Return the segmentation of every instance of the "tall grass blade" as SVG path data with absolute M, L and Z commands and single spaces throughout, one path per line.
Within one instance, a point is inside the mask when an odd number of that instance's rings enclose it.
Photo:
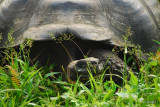
M 60 74 L 60 72 L 50 72 L 52 73 L 48 73 L 43 77 L 48 78 L 50 76 L 57 74 Z
M 98 86 L 95 80 L 95 79 L 89 69 L 87 67 L 87 70 L 91 79 L 89 80 L 93 81 L 93 84 L 95 85 L 96 91 L 98 88 Z
M 109 96 L 111 98 L 113 96 L 114 92 L 114 90 L 110 89 L 111 90 L 108 90 L 107 94 L 104 96 L 103 101 L 105 102 L 107 98 L 108 100 Z

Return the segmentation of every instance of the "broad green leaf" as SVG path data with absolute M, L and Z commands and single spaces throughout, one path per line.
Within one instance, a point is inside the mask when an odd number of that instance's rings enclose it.
M 148 64 L 152 66 L 157 66 L 157 61 L 153 61 Z
M 129 72 L 131 76 L 130 79 L 131 83 L 132 83 L 137 86 L 138 85 L 138 81 L 137 77 L 132 73 L 134 72 L 128 71 Z

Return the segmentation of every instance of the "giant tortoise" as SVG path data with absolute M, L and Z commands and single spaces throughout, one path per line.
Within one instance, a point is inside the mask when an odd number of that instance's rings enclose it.
M 139 44 L 144 52 L 155 52 L 159 46 L 152 40 L 156 40 L 160 41 L 160 6 L 157 0 L 0 0 L 0 31 L 3 39 L 1 40 L 0 47 L 4 48 L 17 46 L 24 42 L 27 39 L 31 39 L 34 41 L 33 46 L 31 49 L 31 57 L 32 59 L 36 58 L 42 66 L 48 63 L 56 63 L 55 71 L 62 71 L 61 67 L 63 66 L 63 70 L 67 71 L 67 75 L 70 79 L 71 82 L 77 79 L 76 73 L 81 76 L 81 80 L 85 79 L 88 75 L 88 69 L 86 69 L 88 62 L 93 67 L 89 68 L 94 71 L 93 69 L 96 65 L 96 70 L 99 71 L 103 69 L 106 61 L 106 66 L 112 69 L 109 69 L 120 76 L 122 74 L 118 71 L 123 71 L 123 61 L 121 57 L 117 55 L 110 55 L 114 47 L 124 47 L 125 44 L 123 36 L 129 27 L 133 35 L 127 39 L 136 45 Z M 6 46 L 5 42 L 8 40 L 8 33 L 12 28 L 14 32 L 12 35 L 14 39 L 14 44 Z M 55 42 L 55 38 L 60 39 L 62 36 L 62 34 L 68 35 L 72 35 L 75 37 L 69 41 L 59 41 L 59 43 Z M 117 82 L 121 81 L 116 77 L 113 79 Z M 126 69 L 129 69 L 128 65 Z

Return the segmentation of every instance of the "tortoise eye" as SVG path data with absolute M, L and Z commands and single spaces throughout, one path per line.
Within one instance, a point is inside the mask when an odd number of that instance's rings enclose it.
M 78 61 L 77 66 L 81 68 L 85 68 L 87 66 L 86 63 L 87 62 L 81 61 L 83 62 L 79 62 Z
M 92 64 L 90 65 L 97 65 L 97 63 L 98 62 L 94 61 L 89 62 Z

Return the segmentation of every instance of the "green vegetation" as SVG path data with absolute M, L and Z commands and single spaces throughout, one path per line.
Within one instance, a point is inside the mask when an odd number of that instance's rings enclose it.
M 115 84 L 113 80 L 107 81 L 103 81 L 105 74 L 103 74 L 98 78 L 94 79 L 89 69 L 88 70 L 90 77 L 90 89 L 84 84 L 77 80 L 76 84 L 72 84 L 62 81 L 61 76 L 57 79 L 54 75 L 59 73 L 57 72 L 50 72 L 54 68 L 54 64 L 48 67 L 46 66 L 39 68 L 36 66 L 39 64 L 32 64 L 29 58 L 30 52 L 30 48 L 32 45 L 32 41 L 28 39 L 25 43 L 20 46 L 18 52 L 13 48 L 9 48 L 2 52 L 5 56 L 2 61 L 5 66 L 0 66 L 0 107 L 23 107 L 27 106 L 32 107 L 32 106 L 39 107 L 47 107 L 64 106 L 68 107 L 70 106 L 91 107 L 95 106 L 96 107 L 126 107 L 124 106 L 135 107 L 137 106 L 142 107 L 156 107 L 160 106 L 160 63 L 160 48 L 155 54 L 151 54 L 147 61 L 145 61 L 139 65 L 141 71 L 136 75 L 130 71 L 125 71 L 131 74 L 129 82 L 125 79 L 128 77 L 123 77 L 125 84 L 121 87 Z M 10 43 L 12 43 L 13 38 L 10 38 Z M 125 62 L 125 67 L 127 62 L 124 56 Z M 160 42 L 156 41 L 160 46 Z M 124 49 L 127 50 L 127 48 Z

